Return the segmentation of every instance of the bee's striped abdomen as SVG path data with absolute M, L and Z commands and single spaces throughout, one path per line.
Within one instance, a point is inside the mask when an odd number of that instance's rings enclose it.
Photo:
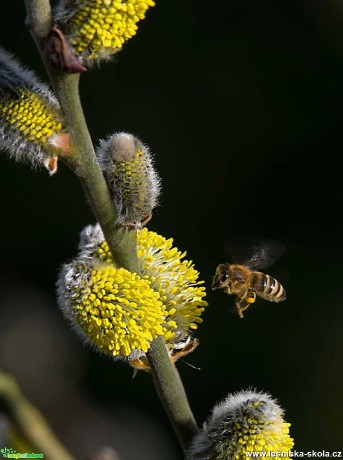
M 280 302 L 286 299 L 286 294 L 285 290 L 281 284 L 274 278 L 261 272 L 252 272 L 252 288 L 258 296 L 266 300 L 273 302 Z

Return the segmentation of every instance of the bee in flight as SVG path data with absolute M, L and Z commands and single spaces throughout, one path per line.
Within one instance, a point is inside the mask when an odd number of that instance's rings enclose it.
M 286 293 L 284 287 L 276 279 L 269 275 L 255 270 L 265 268 L 272 264 L 283 252 L 283 246 L 273 243 L 274 245 L 255 246 L 253 256 L 247 259 L 241 264 L 220 264 L 216 269 L 211 286 L 213 290 L 218 289 L 222 289 L 227 295 L 236 295 L 235 304 L 240 319 L 244 317 L 243 312 L 252 304 L 256 301 L 257 296 L 265 300 L 277 303 L 286 300 Z

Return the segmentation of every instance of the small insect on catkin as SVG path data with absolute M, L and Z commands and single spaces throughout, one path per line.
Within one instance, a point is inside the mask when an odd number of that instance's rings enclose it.
M 10 156 L 20 162 L 28 162 L 35 166 L 43 165 L 52 174 L 57 170 L 57 152 L 69 149 L 69 136 L 64 130 L 60 109 L 57 101 L 45 85 L 41 83 L 33 73 L 20 65 L 11 54 L 0 48 L 0 148 L 8 151 Z
M 101 142 L 96 152 L 100 165 L 108 185 L 118 217 L 117 222 L 128 227 L 133 228 L 141 227 L 150 220 L 153 209 L 157 206 L 160 189 L 160 179 L 154 167 L 151 154 L 147 146 L 134 136 L 124 132 L 114 134 L 107 139 Z

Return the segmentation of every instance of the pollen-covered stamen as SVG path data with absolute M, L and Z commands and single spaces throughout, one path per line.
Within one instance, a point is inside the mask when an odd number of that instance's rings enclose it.
M 102 352 L 114 356 L 126 357 L 135 350 L 142 352 L 147 352 L 153 339 L 164 334 L 164 307 L 157 292 L 153 291 L 148 280 L 141 279 L 138 275 L 131 273 L 124 269 L 116 269 L 111 265 L 104 265 L 94 268 L 87 262 L 80 259 L 65 267 L 62 271 L 59 281 L 59 303 L 65 314 L 77 328 L 82 330 L 82 336 Z
M 192 261 L 182 260 L 186 255 L 173 246 L 173 239 L 168 240 L 154 232 L 143 229 L 138 232 L 138 248 L 137 252 L 140 265 L 143 274 L 147 276 L 152 282 L 152 287 L 159 292 L 161 298 L 170 314 L 170 320 L 175 321 L 177 328 L 175 332 L 180 339 L 186 335 L 191 330 L 195 330 L 202 321 L 201 315 L 208 303 L 203 299 L 206 296 L 205 287 L 201 286 L 204 282 L 198 280 L 199 276 L 199 272 L 195 269 Z
M 24 88 L 18 88 L 18 98 L 5 97 L 0 100 L 0 116 L 4 124 L 10 128 L 17 130 L 19 135 L 27 141 L 45 146 L 54 133 L 62 130 L 63 126 L 62 122 L 56 118 L 56 115 L 46 103 L 39 95 L 35 94 Z
M 75 55 L 83 62 L 89 65 L 96 61 L 107 58 L 121 49 L 124 43 L 136 34 L 138 28 L 137 23 L 141 20 L 145 18 L 146 11 L 156 4 L 151 0 L 86 0 L 81 2 L 80 0 L 65 0 L 60 2 L 55 15 L 67 39 L 74 50 Z
M 202 321 L 201 315 L 208 303 L 204 300 L 206 294 L 203 282 L 198 280 L 200 274 L 194 267 L 192 261 L 182 260 L 186 255 L 173 246 L 173 240 L 165 238 L 157 233 L 149 231 L 145 228 L 137 231 L 137 254 L 142 276 L 149 281 L 152 289 L 159 293 L 159 297 L 165 306 L 165 332 L 164 336 L 166 344 L 171 348 L 188 337 L 190 331 L 195 330 Z M 81 254 L 85 257 L 93 257 L 101 262 L 112 263 L 111 253 L 107 244 L 104 240 L 100 226 L 87 227 L 82 234 Z

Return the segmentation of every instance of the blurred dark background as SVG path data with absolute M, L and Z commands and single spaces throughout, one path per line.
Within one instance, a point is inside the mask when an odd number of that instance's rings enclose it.
M 199 331 L 200 347 L 185 360 L 202 370 L 195 369 L 180 361 L 178 366 L 198 422 L 204 421 L 213 405 L 229 393 L 250 387 L 270 392 L 284 406 L 297 450 L 341 450 L 342 394 L 343 267 L 342 262 L 343 198 L 341 156 L 342 147 L 343 71 L 343 8 L 337 0 L 277 0 L 215 0 L 211 2 L 184 0 L 180 2 L 160 1 L 141 25 L 138 33 L 112 62 L 82 76 L 81 91 L 84 108 L 94 142 L 117 130 L 131 131 L 149 145 L 156 156 L 156 166 L 163 180 L 163 198 L 149 228 L 169 237 L 194 260 L 208 289 L 209 306 Z M 55 304 L 55 279 L 60 265 L 74 256 L 80 230 L 94 220 L 78 180 L 63 164 L 53 178 L 12 162 L 3 153 L 0 157 L 1 226 L 0 231 L 0 312 L 1 316 L 0 367 L 16 376 L 27 396 L 43 411 L 56 432 L 78 459 L 86 459 L 104 445 L 114 446 L 124 460 L 174 460 L 183 458 L 147 373 L 141 373 L 132 380 L 132 370 L 84 347 L 72 333 Z M 217 264 L 226 260 L 222 243 L 234 235 L 255 234 L 285 243 L 287 252 L 268 273 L 280 273 L 288 294 L 287 302 L 277 305 L 261 301 L 252 307 L 242 321 L 234 314 L 232 299 L 217 291 L 210 292 L 210 281 Z M 5 5 L 1 16 L 0 43 L 46 80 L 45 73 L 31 37 L 24 27 L 25 12 L 22 1 L 14 0 Z

